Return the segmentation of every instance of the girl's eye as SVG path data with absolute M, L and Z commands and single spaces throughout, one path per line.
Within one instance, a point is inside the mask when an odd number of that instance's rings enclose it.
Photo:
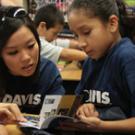
M 78 35 L 76 34 L 74 34 L 76 40 L 77 38 L 78 40 Z
M 7 53 L 9 54 L 7 55 L 15 55 L 19 52 L 17 51 L 12 51 Z
M 85 31 L 84 33 L 83 31 L 84 35 L 89 35 L 90 33 L 90 31 Z

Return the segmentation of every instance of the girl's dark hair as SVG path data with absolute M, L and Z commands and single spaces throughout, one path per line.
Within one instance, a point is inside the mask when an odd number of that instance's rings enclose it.
M 65 25 L 64 24 L 64 17 L 62 12 L 53 4 L 48 4 L 48 5 L 41 7 L 37 12 L 35 16 L 34 20 L 36 27 L 38 27 L 41 21 L 42 22 L 46 22 L 46 25 L 47 29 L 48 29 L 55 26 L 57 24 Z
M 122 1 L 124 0 L 116 0 L 117 4 L 119 8 L 119 12 L 120 16 L 119 19 L 120 17 L 120 31 L 122 36 L 125 37 L 129 37 L 135 44 L 135 24 L 134 26 L 135 22 L 135 15 L 133 10 L 131 8 L 130 10 L 132 10 L 132 13 L 130 13 L 131 11 L 128 13 L 128 9 L 129 7 Z
M 90 17 L 94 17 L 92 16 L 99 17 L 102 21 L 106 22 L 108 21 L 110 16 L 114 14 L 115 15 L 119 17 L 119 24 L 120 32 L 123 37 L 126 36 L 130 38 L 131 38 L 132 41 L 135 34 L 135 29 L 134 24 L 135 20 L 135 16 L 129 16 L 126 9 L 127 9 L 125 4 L 123 0 L 74 0 L 72 4 L 71 4 L 69 8 L 68 13 L 74 9 L 82 10 Z
M 2 51 L 3 49 L 6 45 L 11 36 L 18 30 L 23 26 L 26 26 L 33 34 L 39 46 L 39 50 L 40 50 L 40 42 L 38 34 L 35 27 L 34 27 L 33 23 L 27 14 L 25 10 L 21 7 L 14 7 L 10 6 L 6 7 L 2 6 L 0 8 L 0 95 L 3 95 L 4 91 L 5 92 L 7 84 L 7 80 L 9 73 L 9 71 L 4 62 L 1 56 Z M 29 80 L 34 81 L 37 75 L 38 69 L 38 65 L 37 68 L 34 74 L 34 75 L 31 76 Z M 39 51 L 39 56 L 40 56 L 40 52 Z M 40 57 L 38 58 L 40 59 Z M 39 63 L 38 64 L 39 66 Z

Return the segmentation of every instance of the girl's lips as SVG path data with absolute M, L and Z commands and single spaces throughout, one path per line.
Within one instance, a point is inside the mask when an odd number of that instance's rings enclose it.
M 86 54 L 91 55 L 92 55 L 93 51 L 92 50 L 90 51 L 86 51 Z

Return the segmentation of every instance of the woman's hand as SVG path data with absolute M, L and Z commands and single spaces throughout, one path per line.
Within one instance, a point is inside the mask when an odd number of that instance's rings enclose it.
M 79 119 L 80 114 L 82 116 L 88 117 L 92 116 L 90 117 L 98 117 L 99 115 L 99 114 L 96 110 L 95 106 L 93 104 L 89 103 L 81 105 L 77 110 L 76 115 Z
M 9 103 L 0 103 L 0 123 L 3 124 L 14 123 L 22 121 L 21 122 L 27 121 L 23 116 L 19 109 L 17 105 L 12 103 L 13 104 Z

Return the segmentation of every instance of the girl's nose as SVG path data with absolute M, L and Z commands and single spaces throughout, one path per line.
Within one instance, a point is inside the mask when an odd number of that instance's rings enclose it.
M 83 49 L 85 48 L 87 44 L 84 42 L 79 42 L 79 45 L 78 45 L 81 50 L 85 50 Z
M 78 45 L 80 49 L 84 50 L 86 48 L 87 44 L 87 43 L 84 37 L 82 36 L 78 36 L 79 45 Z

